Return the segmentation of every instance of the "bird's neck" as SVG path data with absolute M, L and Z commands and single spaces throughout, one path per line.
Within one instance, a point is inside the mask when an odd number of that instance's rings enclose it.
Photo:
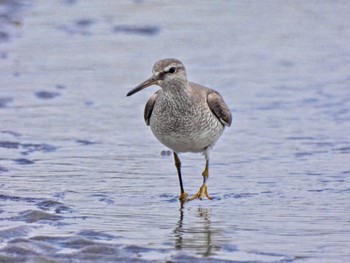
M 171 84 L 167 85 L 164 87 L 162 87 L 164 96 L 167 100 L 180 101 L 188 101 L 189 97 L 188 96 L 188 82 L 184 83 L 172 82 Z

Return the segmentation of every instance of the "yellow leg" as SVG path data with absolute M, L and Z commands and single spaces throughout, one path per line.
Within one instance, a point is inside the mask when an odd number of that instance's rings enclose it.
M 204 198 L 212 199 L 208 194 L 207 189 L 206 182 L 208 178 L 209 174 L 209 163 L 208 159 L 206 159 L 206 163 L 205 168 L 202 174 L 203 178 L 203 183 L 198 192 L 190 198 L 187 200 L 191 201 L 198 198 L 202 200 Z
M 181 162 L 178 156 L 175 152 L 173 152 L 175 165 L 177 169 L 179 182 L 180 186 L 180 194 L 179 199 L 182 203 L 187 201 L 188 200 L 188 196 L 186 192 L 184 190 L 181 174 Z

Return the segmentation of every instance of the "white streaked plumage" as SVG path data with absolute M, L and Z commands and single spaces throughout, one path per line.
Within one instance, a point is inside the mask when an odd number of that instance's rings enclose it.
M 157 85 L 162 88 L 154 93 L 147 102 L 145 107 L 144 116 L 146 124 L 150 126 L 153 133 L 159 141 L 174 152 L 174 156 L 180 182 L 181 193 L 180 200 L 184 201 L 188 200 L 183 188 L 180 168 L 181 163 L 176 153 L 184 152 L 200 152 L 204 154 L 206 159 L 206 165 L 203 175 L 203 184 L 199 191 L 190 199 L 207 197 L 210 198 L 207 193 L 207 189 L 205 184 L 208 177 L 208 168 L 209 152 L 224 130 L 225 126 L 230 126 L 232 119 L 231 114 L 229 109 L 218 92 L 195 83 L 189 82 L 188 83 L 185 68 L 182 63 L 176 59 L 164 59 L 157 62 L 153 68 L 153 75 L 148 79 L 130 91 L 127 95 L 127 97 L 151 85 Z

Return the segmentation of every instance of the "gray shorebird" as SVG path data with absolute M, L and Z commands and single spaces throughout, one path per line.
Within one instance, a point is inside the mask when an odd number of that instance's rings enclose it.
M 162 87 L 150 97 L 145 106 L 144 117 L 146 123 L 151 129 L 155 137 L 164 145 L 172 150 L 178 175 L 181 193 L 179 198 L 182 202 L 204 197 L 212 199 L 208 194 L 206 184 L 209 174 L 209 154 L 213 146 L 224 131 L 225 126 L 229 127 L 231 125 L 232 117 L 229 109 L 218 92 L 187 80 L 186 72 L 184 66 L 179 60 L 172 58 L 157 61 L 153 67 L 153 75 L 149 78 L 128 92 L 126 96 L 130 96 L 139 91 L 151 85 L 157 85 Z M 190 198 L 184 190 L 181 174 L 181 163 L 177 153 L 186 152 L 203 153 L 206 161 L 204 170 L 202 174 L 203 178 L 203 183 L 198 192 Z

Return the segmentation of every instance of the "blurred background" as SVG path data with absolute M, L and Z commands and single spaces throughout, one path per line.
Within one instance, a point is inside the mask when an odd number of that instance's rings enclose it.
M 164 1 L 0 0 L 0 242 L 0 260 L 11 262 L 68 262 L 72 259 L 83 262 L 165 262 L 344 262 L 350 257 L 350 178 L 350 26 L 350 1 L 179 1 L 174 2 Z M 126 92 L 150 76 L 154 62 L 167 57 L 174 57 L 184 62 L 189 80 L 215 89 L 221 93 L 233 113 L 233 125 L 226 130 L 211 154 L 211 168 L 208 189 L 214 200 L 194 201 L 181 206 L 177 200 L 179 189 L 175 167 L 169 151 L 155 139 L 143 119 L 143 109 L 148 97 L 159 88 L 155 86 L 126 99 Z M 200 185 L 204 158 L 197 154 L 181 154 L 186 192 L 193 194 Z

